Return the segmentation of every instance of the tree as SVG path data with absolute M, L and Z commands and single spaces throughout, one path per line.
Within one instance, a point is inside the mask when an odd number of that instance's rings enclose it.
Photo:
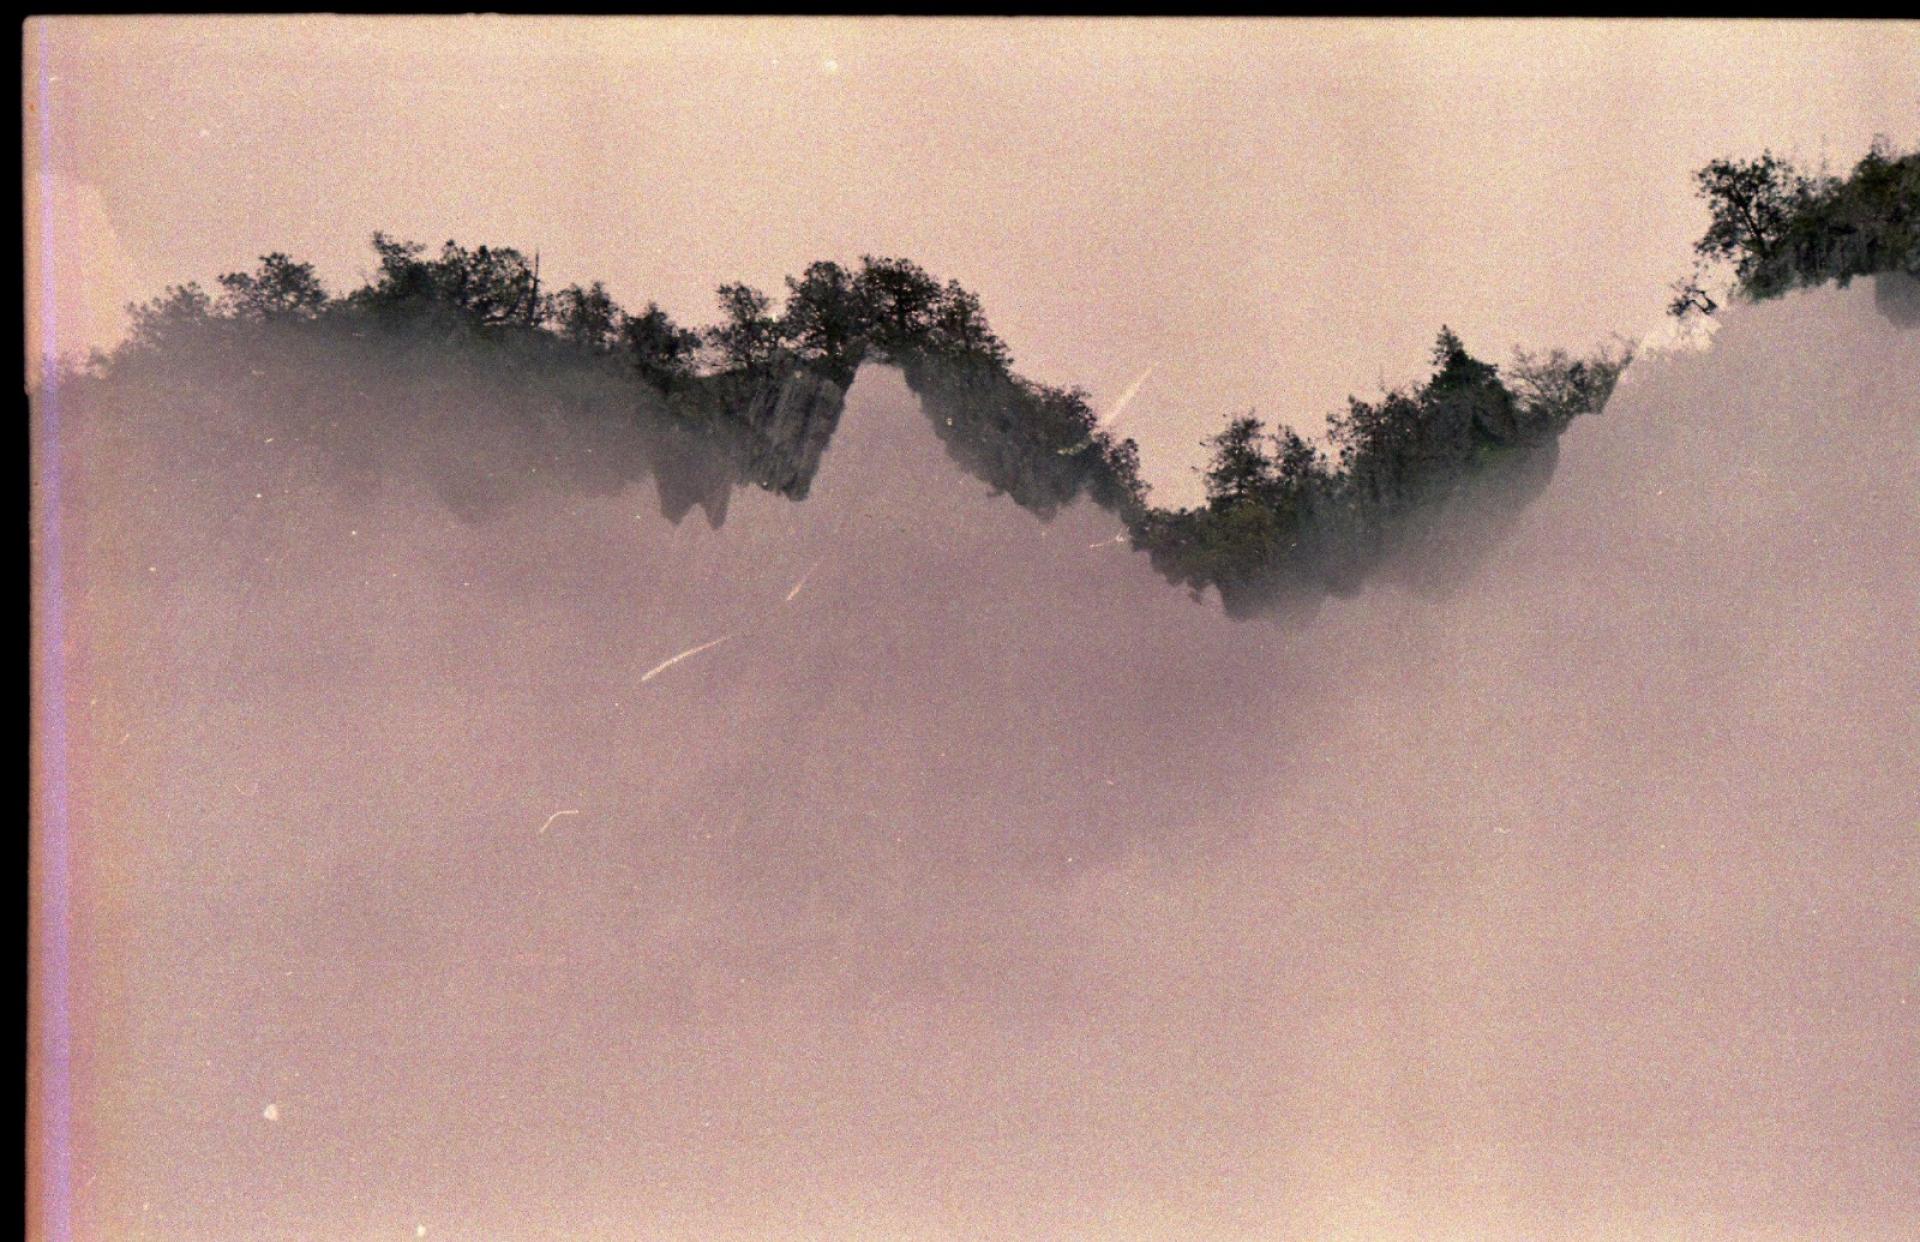
M 612 352 L 620 342 L 623 312 L 598 280 L 584 289 L 576 283 L 550 297 L 547 312 L 562 337 L 579 347 L 598 353 Z
M 1740 282 L 1757 292 L 1770 288 L 1786 274 L 1781 267 L 1788 231 L 1797 212 L 1819 188 L 1789 163 L 1766 151 L 1757 159 L 1748 161 L 1714 160 L 1694 175 L 1699 196 L 1706 200 L 1712 217 L 1709 227 L 1694 247 L 1703 261 L 1725 261 L 1732 265 Z
M 844 387 L 850 384 L 863 354 L 873 319 L 851 273 L 836 262 L 821 261 L 810 264 L 800 278 L 787 277 L 788 297 L 782 322 L 782 333 L 802 360 Z
M 259 266 L 253 274 L 235 272 L 219 276 L 218 281 L 224 291 L 218 306 L 219 312 L 232 317 L 258 319 L 311 318 L 326 306 L 328 297 L 311 263 L 297 263 L 284 253 L 275 252 L 261 257 Z
M 928 334 L 932 348 L 986 359 L 1003 368 L 1011 364 L 1010 354 L 1003 342 L 993 333 L 986 319 L 978 296 L 966 290 L 955 281 L 948 281 L 934 307 Z
M 447 308 L 469 323 L 482 327 L 531 322 L 538 306 L 538 280 L 533 266 L 517 249 L 485 246 L 470 250 L 449 239 L 437 259 L 423 259 L 424 249 L 419 243 L 398 241 L 376 231 L 372 244 L 381 261 L 377 279 L 349 299 L 353 304 L 388 309 L 421 309 L 435 305 Z
M 1855 276 L 1898 270 L 1920 276 L 1920 152 L 1902 156 L 1881 135 L 1845 180 L 1824 177 L 1815 180 L 1797 205 L 1784 245 L 1792 282 L 1808 285 L 1835 279 L 1844 286 Z M 1760 297 L 1786 286 L 1782 281 L 1777 288 L 1755 289 Z
M 1443 325 L 1431 355 L 1435 371 L 1427 387 L 1438 392 L 1482 388 L 1497 381 L 1497 368 L 1472 357 L 1465 348 L 1461 339 L 1450 327 Z
M 372 236 L 371 244 L 379 259 L 379 268 L 373 279 L 347 297 L 350 305 L 386 310 L 427 303 L 432 300 L 434 291 L 433 275 L 429 264 L 421 258 L 425 246 L 416 242 L 397 240 L 377 230 Z
M 1599 412 L 1609 398 L 1618 379 L 1633 357 L 1631 345 L 1621 340 L 1585 358 L 1576 358 L 1559 348 L 1542 355 L 1516 350 L 1514 362 L 1507 368 L 1514 397 L 1526 411 L 1528 422 L 1539 429 L 1557 431 L 1578 416 Z
M 126 309 L 132 321 L 129 338 L 134 347 L 148 348 L 158 346 L 173 332 L 184 327 L 205 322 L 211 315 L 212 301 L 196 281 L 184 285 L 168 286 L 162 296 L 141 304 L 128 303 Z
M 766 295 L 742 283 L 721 285 L 717 292 L 724 322 L 706 330 L 707 343 L 717 352 L 722 369 L 758 372 L 768 370 L 779 356 L 783 340 L 782 323 L 770 315 L 770 302 Z
M 537 296 L 537 278 L 532 266 L 519 251 L 506 247 L 494 248 L 484 245 L 470 251 L 449 239 L 432 271 L 436 295 L 472 322 L 485 327 L 529 321 Z
M 1732 266 L 1737 292 L 1754 300 L 1776 296 L 1794 287 L 1836 281 L 1844 285 L 1856 276 L 1897 271 L 1920 276 L 1920 152 L 1901 156 L 1880 136 L 1847 178 L 1806 174 L 1767 151 L 1754 161 L 1715 160 L 1694 174 L 1697 191 L 1710 207 L 1710 226 L 1694 246 L 1698 260 L 1693 278 L 1674 283 L 1669 312 L 1680 318 L 1717 309 L 1702 285 L 1704 269 L 1721 262 Z
M 1274 468 L 1276 481 L 1283 491 L 1298 492 L 1323 484 L 1329 477 L 1328 464 L 1322 451 L 1299 435 L 1293 428 L 1283 426 L 1274 435 Z
M 862 256 L 862 267 L 854 282 L 855 292 L 870 323 L 875 342 L 890 355 L 925 346 L 931 337 L 943 299 L 942 286 L 922 268 L 907 259 Z
M 661 392 L 670 392 L 692 378 L 701 341 L 699 333 L 680 327 L 656 304 L 649 302 L 644 312 L 637 316 L 627 315 L 621 321 L 621 339 L 641 377 Z
M 1204 477 L 1209 506 L 1217 511 L 1248 502 L 1258 502 L 1270 496 L 1276 479 L 1275 464 L 1261 448 L 1266 437 L 1263 422 L 1250 413 L 1233 420 L 1219 433 L 1204 442 L 1213 450 Z
M 1140 476 L 1140 456 L 1137 442 L 1130 438 L 1115 440 L 1109 432 L 1095 431 L 1093 438 L 1098 453 L 1099 469 L 1092 482 L 1091 491 L 1096 502 L 1117 512 L 1130 523 L 1139 519 L 1147 510 L 1148 487 Z

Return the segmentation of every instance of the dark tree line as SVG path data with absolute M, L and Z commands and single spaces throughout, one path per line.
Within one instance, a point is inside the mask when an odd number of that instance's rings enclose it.
M 521 349 L 540 339 L 627 370 L 662 398 L 683 428 L 712 442 L 713 453 L 731 459 L 742 477 L 798 498 L 804 494 L 838 406 L 825 409 L 801 380 L 839 396 L 865 360 L 899 364 L 923 399 L 941 405 L 934 423 L 956 458 L 1031 509 L 1048 514 L 1086 490 L 1111 507 L 1143 503 L 1135 445 L 1099 432 L 1085 391 L 1038 384 L 1015 375 L 1008 348 L 991 329 L 977 296 L 954 281 L 941 282 L 909 259 L 865 256 L 855 268 L 824 260 L 787 279 L 783 304 L 743 282 L 724 284 L 716 292 L 720 321 L 701 328 L 683 327 L 653 302 L 637 313 L 621 307 L 600 282 L 542 291 L 537 262 L 515 248 L 445 244 L 436 256 L 421 245 L 375 233 L 372 244 L 380 265 L 366 284 L 340 298 L 328 297 L 310 266 L 278 253 L 263 257 L 255 272 L 222 275 L 217 300 L 193 285 L 169 288 L 161 298 L 132 309 L 134 348 L 156 347 L 183 325 L 313 322 L 321 327 L 373 323 L 386 335 L 441 334 L 436 339 Z
M 1551 447 L 1571 418 L 1601 409 L 1630 355 L 1622 348 L 1578 360 L 1558 351 L 1544 356 L 1519 355 L 1509 376 L 1470 355 L 1456 335 L 1443 327 L 1433 353 L 1434 374 L 1423 385 L 1388 392 L 1375 402 L 1350 399 L 1347 411 L 1329 420 L 1334 460 L 1288 426 L 1271 432 L 1251 413 L 1231 421 L 1209 441 L 1205 504 L 1180 511 L 1148 509 L 1134 522 L 1133 537 L 1166 576 L 1199 592 L 1212 585 L 1234 615 L 1251 615 L 1280 605 L 1355 591 L 1423 512 Z
M 904 259 L 866 256 L 854 267 L 823 260 L 786 279 L 782 302 L 740 282 L 718 287 L 719 321 L 700 328 L 681 326 L 654 302 L 635 313 L 620 306 L 600 282 L 543 290 L 538 261 L 513 248 L 446 244 L 437 252 L 375 233 L 376 273 L 358 290 L 330 297 L 309 265 L 275 252 L 252 272 L 221 275 L 217 298 L 189 283 L 135 308 L 129 345 L 95 364 L 102 369 L 187 338 L 267 332 L 328 332 L 509 356 L 515 368 L 588 368 L 631 384 L 634 419 L 670 470 L 657 469 L 664 509 L 676 520 L 696 501 L 718 522 L 730 487 L 753 484 L 801 499 L 837 422 L 845 390 L 864 361 L 898 365 L 957 463 L 1044 518 L 1082 495 L 1117 515 L 1163 575 L 1199 594 L 1212 587 L 1236 616 L 1355 590 L 1442 505 L 1503 479 L 1540 478 L 1567 423 L 1603 407 L 1629 355 L 1618 347 L 1588 356 L 1519 354 L 1504 370 L 1473 356 L 1452 331 L 1442 328 L 1427 381 L 1350 405 L 1330 420 L 1329 453 L 1285 425 L 1271 431 L 1252 413 L 1233 419 L 1208 442 L 1204 504 L 1176 511 L 1150 505 L 1135 444 L 1103 431 L 1084 390 L 1055 388 L 1021 377 L 973 293 Z M 1703 266 L 1673 301 L 1675 314 L 1715 308 L 1699 281 L 1710 263 L 1730 265 L 1740 294 L 1753 298 L 1877 271 L 1920 273 L 1920 158 L 1875 147 L 1847 179 L 1806 175 L 1768 153 L 1748 162 L 1716 160 L 1695 176 L 1713 218 L 1695 250 Z
M 1673 314 L 1713 313 L 1718 304 L 1701 286 L 1709 271 L 1729 268 L 1738 294 L 1756 300 L 1774 297 L 1795 288 L 1835 281 L 1844 285 L 1857 276 L 1891 272 L 1920 276 L 1920 152 L 1898 154 L 1883 140 L 1878 140 L 1847 177 L 1808 173 L 1768 151 L 1751 160 L 1716 159 L 1695 174 L 1697 194 L 1709 205 L 1710 225 L 1695 245 L 1696 267 L 1693 276 L 1674 285 Z

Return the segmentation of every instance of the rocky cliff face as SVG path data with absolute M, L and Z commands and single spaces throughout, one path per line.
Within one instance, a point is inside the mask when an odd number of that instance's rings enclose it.
M 797 500 L 805 498 L 844 409 L 845 391 L 832 381 L 804 370 L 798 370 L 763 383 L 746 404 L 743 420 L 751 435 L 746 462 L 748 476 L 756 485 Z

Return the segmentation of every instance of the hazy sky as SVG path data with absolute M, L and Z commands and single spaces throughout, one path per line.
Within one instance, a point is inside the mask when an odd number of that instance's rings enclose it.
M 246 266 L 270 247 L 314 260 L 331 283 L 352 284 L 370 266 L 369 233 L 538 247 L 553 279 L 602 279 L 627 304 L 654 299 L 685 320 L 710 319 L 714 285 L 741 278 L 771 290 L 813 258 L 901 253 L 976 290 L 1028 375 L 1089 387 L 1103 405 L 1154 366 L 1122 427 L 1141 441 L 1151 480 L 1181 476 L 1199 437 L 1239 410 L 1314 427 L 1347 396 L 1416 378 L 1442 321 L 1498 360 L 1515 344 L 1586 346 L 1609 333 L 1645 331 L 1704 222 L 1687 174 L 1710 158 L 1773 149 L 1847 164 L 1881 131 L 1906 144 L 1920 138 L 1920 25 L 1122 21 L 404 19 L 319 17 L 59 19 L 27 31 L 29 158 L 53 173 L 55 252 L 87 257 L 66 273 L 65 341 L 95 341 L 119 331 L 117 306 L 168 284 Z

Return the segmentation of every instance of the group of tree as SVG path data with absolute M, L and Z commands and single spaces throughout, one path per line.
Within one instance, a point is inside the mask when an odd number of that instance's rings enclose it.
M 1920 277 L 1920 151 L 1900 154 L 1882 137 L 1845 177 L 1805 171 L 1768 150 L 1751 160 L 1716 159 L 1695 173 L 1696 191 L 1710 208 L 1710 225 L 1695 245 L 1696 266 L 1692 277 L 1676 283 L 1669 310 L 1677 316 L 1714 312 L 1719 304 L 1704 287 L 1713 271 L 1729 271 L 1736 294 L 1754 300 L 1776 297 L 1794 288 L 1836 282 L 1844 286 L 1855 277 L 1894 271 Z
M 590 353 L 627 356 L 648 381 L 664 388 L 698 376 L 736 372 L 768 374 L 798 365 L 846 386 L 865 359 L 896 362 L 910 354 L 938 353 L 1010 365 L 1009 351 L 988 325 L 977 296 L 951 280 L 943 284 L 908 259 L 867 256 L 853 269 L 832 261 L 813 262 L 800 277 L 787 277 L 785 305 L 776 313 L 769 295 L 744 283 L 723 284 L 717 291 L 721 320 L 701 330 L 680 327 L 654 302 L 635 314 L 619 306 L 600 281 L 542 292 L 537 261 L 511 247 L 465 247 L 449 239 L 435 257 L 422 245 L 376 232 L 371 240 L 379 266 L 368 283 L 338 299 L 329 296 L 311 266 L 279 253 L 263 256 L 256 271 L 219 276 L 220 296 L 211 298 L 196 284 L 169 288 L 161 299 L 130 308 L 138 341 L 156 340 L 173 322 L 210 316 L 243 319 L 311 319 L 333 314 L 368 313 L 390 317 L 440 317 L 481 330 L 521 328 L 546 331 Z
M 601 282 L 543 291 L 538 260 L 515 248 L 445 244 L 436 256 L 421 245 L 376 233 L 371 241 L 379 265 L 365 284 L 341 297 L 330 297 L 310 265 L 280 253 L 263 256 L 255 272 L 221 275 L 218 298 L 185 284 L 132 311 L 134 348 L 158 348 L 184 325 L 261 323 L 376 326 L 389 337 L 426 331 L 444 345 L 551 341 L 578 355 L 624 368 L 664 400 L 669 411 L 736 459 L 742 473 L 799 497 L 806 492 L 812 428 L 766 427 L 776 392 L 796 375 L 812 376 L 843 394 L 863 361 L 900 365 L 922 398 L 942 405 L 935 425 L 959 459 L 1028 506 L 1048 513 L 1088 489 L 1113 506 L 1142 503 L 1136 447 L 1098 431 L 1086 391 L 1036 383 L 1014 374 L 1010 352 L 988 323 L 978 295 L 903 258 L 864 256 L 856 267 L 823 260 L 786 279 L 782 304 L 744 282 L 721 285 L 716 292 L 720 320 L 702 328 L 683 327 L 653 301 L 636 313 L 621 307 Z M 782 453 L 805 461 L 780 465 Z
M 1232 420 L 1208 442 L 1204 504 L 1179 511 L 1148 509 L 1134 523 L 1133 537 L 1165 575 L 1198 591 L 1214 586 L 1230 614 L 1249 615 L 1291 602 L 1354 592 L 1409 527 L 1442 502 L 1551 447 L 1571 419 L 1601 409 L 1631 354 L 1619 346 L 1580 360 L 1558 351 L 1540 357 L 1520 352 L 1509 374 L 1470 355 L 1457 335 L 1443 327 L 1433 353 L 1434 372 L 1423 385 L 1389 391 L 1374 402 L 1350 399 L 1347 411 L 1328 420 L 1334 459 L 1289 426 L 1270 433 L 1253 413 Z
M 253 272 L 221 275 L 217 297 L 190 283 L 134 309 L 128 355 L 164 347 L 181 332 L 348 328 L 354 337 L 425 339 L 482 350 L 507 345 L 627 376 L 652 397 L 635 403 L 636 418 L 667 418 L 670 433 L 707 446 L 697 474 L 802 497 L 856 370 L 867 360 L 899 365 L 955 460 L 1042 517 L 1084 495 L 1116 514 L 1163 574 L 1199 593 L 1213 587 L 1234 614 L 1260 612 L 1290 598 L 1354 591 L 1427 510 L 1525 462 L 1546 460 L 1570 420 L 1602 408 L 1628 356 L 1618 347 L 1587 357 L 1521 354 L 1504 370 L 1472 356 L 1453 332 L 1441 330 L 1428 380 L 1349 407 L 1329 420 L 1329 453 L 1286 426 L 1272 432 L 1251 412 L 1210 438 L 1204 504 L 1179 510 L 1151 506 L 1134 443 L 1104 431 L 1084 390 L 1044 385 L 1020 376 L 973 293 L 904 259 L 864 256 L 856 267 L 823 260 L 786 279 L 782 302 L 745 283 L 719 286 L 717 323 L 684 328 L 655 303 L 630 313 L 598 282 L 544 291 L 537 260 L 514 248 L 445 244 L 438 252 L 376 232 L 377 269 L 360 289 L 330 297 L 309 263 L 270 253 Z M 1730 265 L 1740 295 L 1764 298 L 1796 286 L 1884 271 L 1920 272 L 1920 155 L 1897 155 L 1878 143 L 1846 179 L 1805 174 L 1769 153 L 1750 161 L 1714 160 L 1695 177 L 1712 219 L 1695 250 L 1703 265 L 1672 303 L 1677 315 L 1715 307 L 1700 282 L 1708 264 Z

